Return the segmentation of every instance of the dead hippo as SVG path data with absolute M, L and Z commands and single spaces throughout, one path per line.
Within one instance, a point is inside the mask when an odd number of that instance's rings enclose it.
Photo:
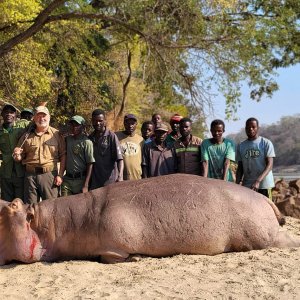
M 267 198 L 251 190 L 232 183 L 191 175 L 178 174 L 133 181 L 127 181 L 118 183 L 83 194 L 44 201 L 33 205 L 25 205 L 17 198 L 11 203 L 1 201 L 0 222 L 0 265 L 6 264 L 13 260 L 29 263 L 40 261 L 50 261 L 93 258 L 101 256 L 103 262 L 120 262 L 128 260 L 135 254 L 157 257 L 169 256 L 179 254 L 201 254 L 212 255 L 233 251 L 243 251 L 273 247 L 292 247 L 300 246 L 300 240 L 281 231 L 274 209 Z

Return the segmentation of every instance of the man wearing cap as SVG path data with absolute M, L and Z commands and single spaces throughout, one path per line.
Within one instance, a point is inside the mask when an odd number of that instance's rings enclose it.
M 42 200 L 58 197 L 58 188 L 62 183 L 63 179 L 62 179 L 65 169 L 66 149 L 64 140 L 57 129 L 49 126 L 50 120 L 50 115 L 48 109 L 44 106 L 38 106 L 35 110 L 33 120 L 35 124 L 35 128 L 26 137 L 25 133 L 19 141 L 18 144 L 14 151 L 14 159 L 22 162 L 26 169 L 24 184 L 24 199 L 26 203 L 37 203 L 41 197 Z M 60 167 L 58 171 L 58 163 L 60 163 Z
M 167 136 L 165 141 L 167 145 L 172 146 L 180 137 L 179 129 L 179 125 L 180 121 L 183 117 L 178 114 L 174 114 L 170 119 L 170 125 L 172 130 Z
M 198 175 L 203 175 L 203 169 L 201 159 L 201 147 L 202 139 L 193 135 L 192 134 L 192 122 L 190 118 L 182 118 L 180 121 L 179 131 L 181 136 L 174 144 L 174 149 L 175 147 L 176 152 L 178 167 L 178 173 L 182 173 Z
M 136 134 L 137 120 L 136 116 L 133 114 L 126 114 L 124 118 L 124 126 L 125 130 L 123 131 L 115 132 L 120 142 L 124 163 L 124 167 L 123 180 L 137 180 L 142 178 L 142 166 L 141 168 L 142 154 L 143 140 L 142 136 Z
M 93 144 L 94 150 L 95 163 L 93 169 L 91 178 L 90 189 L 94 189 L 102 187 L 111 183 L 123 181 L 123 159 L 120 144 L 116 134 L 109 130 L 106 125 L 106 116 L 104 111 L 100 109 L 97 109 L 92 112 L 92 123 L 94 130 L 89 137 Z
M 16 146 L 19 139 L 24 132 L 26 126 L 30 123 L 27 121 L 19 125 L 16 121 L 16 114 L 17 110 L 16 107 L 11 104 L 4 104 L 1 115 L 3 119 L 3 124 L 0 129 L 0 150 L 2 154 L 2 161 L 0 170 L 1 184 L 1 198 L 7 201 L 11 201 L 16 198 L 24 199 L 24 169 L 23 165 L 19 162 L 14 162 L 12 155 L 13 151 Z
M 31 121 L 33 116 L 33 110 L 28 108 L 25 108 L 21 111 L 20 116 L 21 120 L 26 120 Z
M 66 137 L 66 147 L 67 151 L 66 158 L 66 173 L 63 179 L 61 190 L 62 196 L 66 196 L 88 191 L 93 165 L 95 161 L 93 154 L 93 145 L 87 136 L 83 133 L 84 129 L 85 122 L 84 118 L 78 115 L 74 115 L 70 120 L 69 123 L 71 127 L 71 135 Z
M 155 139 L 150 143 L 144 145 L 143 150 L 142 160 L 143 178 L 165 175 L 176 173 L 177 167 L 176 155 L 174 147 L 166 144 L 165 141 L 169 129 L 167 125 L 163 123 L 159 123 L 155 129 Z

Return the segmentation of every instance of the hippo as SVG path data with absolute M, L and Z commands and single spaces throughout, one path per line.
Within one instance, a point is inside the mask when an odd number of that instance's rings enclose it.
M 214 255 L 226 252 L 246 251 L 271 247 L 300 247 L 300 239 L 280 230 L 281 216 L 275 205 L 265 197 L 258 193 L 236 184 L 194 175 L 175 174 L 133 181 L 119 182 L 82 194 L 46 200 L 36 204 L 25 204 L 17 198 L 10 203 L 4 201 L 0 203 L 0 265 L 15 261 L 30 263 L 41 261 L 49 262 L 76 259 L 98 259 L 106 263 L 111 263 L 129 261 L 136 256 L 164 257 L 180 254 L 191 254 Z

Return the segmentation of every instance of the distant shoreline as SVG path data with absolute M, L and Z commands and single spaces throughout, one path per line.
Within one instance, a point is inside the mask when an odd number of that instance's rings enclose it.
M 289 181 L 297 179 L 300 179 L 300 173 L 273 173 L 274 179 L 277 180 L 284 179 L 285 181 Z

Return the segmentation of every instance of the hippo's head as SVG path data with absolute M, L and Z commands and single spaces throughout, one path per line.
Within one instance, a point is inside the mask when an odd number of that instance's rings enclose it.
M 3 201 L 0 202 L 0 265 L 3 265 L 13 260 L 17 260 L 27 263 L 38 261 L 41 256 L 41 245 L 37 235 L 30 227 L 30 212 L 28 209 L 28 205 L 24 205 L 20 199 L 14 199 L 11 203 Z

